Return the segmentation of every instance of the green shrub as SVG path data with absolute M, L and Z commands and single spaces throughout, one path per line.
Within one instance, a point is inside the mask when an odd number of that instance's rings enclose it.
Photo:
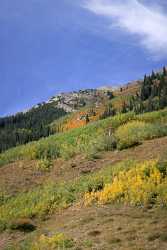
M 117 129 L 117 130 L 115 134 L 117 141 L 117 145 L 118 149 L 122 149 L 127 148 L 132 146 L 137 145 L 142 142 L 143 131 L 147 128 L 145 127 L 148 126 L 146 123 L 137 121 L 133 121 L 121 126 Z
M 2 220 L 0 220 L 0 233 L 7 229 L 7 227 L 6 222 L 5 222 Z
M 144 121 L 150 123 L 155 123 L 155 122 L 157 123 L 158 122 L 162 124 L 166 123 L 167 121 L 167 109 L 165 109 L 161 110 L 152 112 L 148 112 L 143 114 L 140 114 L 136 116 L 137 120 L 142 121 Z
M 167 242 L 167 233 L 165 232 L 163 232 L 160 236 L 160 240 L 166 242 Z
M 94 158 L 98 157 L 98 153 L 104 150 L 104 145 L 102 136 L 98 136 L 98 137 L 93 139 L 89 142 L 85 148 L 85 153 L 87 158 L 90 159 L 96 159 Z
M 142 121 L 131 121 L 126 124 L 121 126 L 116 130 L 115 135 L 115 136 L 117 140 L 117 148 L 120 149 L 125 149 L 132 146 L 140 144 L 143 140 L 157 138 L 157 137 L 161 137 L 167 135 L 167 127 L 165 126 L 154 124 L 146 123 Z
M 101 135 L 96 138 L 92 139 L 90 143 L 85 148 L 87 158 L 92 159 L 98 159 L 100 158 L 100 154 L 99 153 L 103 151 L 113 151 L 116 147 L 116 140 L 114 135 L 108 136 L 110 135 Z
M 30 249 L 31 250 L 44 250 L 48 249 L 49 250 L 64 249 L 68 249 L 73 247 L 74 245 L 74 240 L 72 239 L 67 238 L 64 234 L 60 233 L 58 234 L 56 234 L 50 237 L 44 236 L 46 235 L 41 235 L 40 237 L 33 245 Z
M 116 173 L 121 170 L 128 167 L 129 169 L 132 163 L 126 162 L 112 166 L 107 167 L 95 173 L 90 174 L 86 176 L 79 177 L 73 181 L 58 183 L 59 184 L 51 183 L 44 183 L 43 186 L 37 187 L 27 192 L 18 194 L 14 197 L 11 197 L 6 200 L 6 202 L 0 205 L 0 225 L 2 226 L 1 231 L 7 229 L 5 228 L 10 228 L 11 221 L 15 221 L 19 220 L 23 218 L 27 219 L 31 219 L 36 218 L 40 220 L 45 218 L 49 214 L 60 208 L 65 208 L 69 206 L 74 202 L 82 198 L 83 194 L 92 190 L 96 190 L 97 191 L 102 189 L 105 183 L 110 183 Z
M 59 157 L 63 157 L 67 159 L 71 157 L 77 153 L 86 153 L 92 150 L 92 147 L 97 144 L 97 137 L 98 138 L 103 137 L 105 130 L 111 127 L 114 129 L 118 128 L 121 125 L 135 118 L 135 113 L 128 113 L 126 114 L 119 114 L 119 115 L 95 122 L 83 127 L 71 130 L 67 132 L 54 135 L 47 137 L 49 138 L 44 138 L 36 142 L 32 142 L 25 145 L 16 147 L 6 151 L 0 155 L 0 166 L 19 160 L 26 159 L 24 160 L 41 159 L 45 158 L 50 159 L 55 159 Z M 100 144 L 100 149 L 98 144 L 97 146 L 98 150 L 103 150 L 104 150 L 104 147 L 101 148 L 101 141 Z
M 92 248 L 93 247 L 93 243 L 92 240 L 88 240 L 90 239 L 86 240 L 83 242 L 84 247 L 88 248 Z
M 104 150 L 107 151 L 113 151 L 115 148 L 116 150 L 117 144 L 116 138 L 113 133 L 112 135 L 108 136 L 110 135 L 106 135 L 103 137 L 104 143 Z
M 60 150 L 60 154 L 63 159 L 68 160 L 76 155 L 77 151 L 77 146 L 75 147 L 71 145 L 63 144 L 62 145 L 62 146 Z
M 53 167 L 53 163 L 50 159 L 44 158 L 46 159 L 42 159 L 37 162 L 37 169 L 43 171 L 48 171 Z
M 4 204 L 5 204 L 5 202 L 11 197 L 5 193 L 6 192 L 0 191 L 0 206 Z
M 97 155 L 98 152 L 105 150 L 111 150 L 115 147 L 117 138 L 120 143 L 117 148 L 122 148 L 121 142 L 122 136 L 120 139 L 117 131 L 118 138 L 104 136 L 107 131 L 111 129 L 113 133 L 118 129 L 119 133 L 129 122 L 135 121 L 140 123 L 140 127 L 131 128 L 128 133 L 129 138 L 131 135 L 133 139 L 126 138 L 127 144 L 123 145 L 125 148 L 139 143 L 145 139 L 149 139 L 157 137 L 166 135 L 166 127 L 162 124 L 167 122 L 167 109 L 164 110 L 150 113 L 146 113 L 142 115 L 136 115 L 132 112 L 124 114 L 119 114 L 113 117 L 110 117 L 106 119 L 94 122 L 86 126 L 68 131 L 68 132 L 56 134 L 40 140 L 36 142 L 32 142 L 22 146 L 19 146 L 4 152 L 5 153 L 0 154 L 0 166 L 19 160 L 23 160 L 42 159 L 46 158 L 49 159 L 55 159 L 61 157 L 68 159 L 72 157 L 78 153 L 82 153 L 90 155 Z M 144 129 L 141 128 L 141 122 L 146 124 Z M 154 124 L 145 123 L 147 121 L 155 123 Z M 135 138 L 135 134 L 137 130 L 137 138 Z M 128 143 L 129 139 L 132 142 Z M 139 134 L 141 133 L 141 139 Z M 127 137 L 126 132 L 125 135 Z
M 160 172 L 164 177 L 167 176 L 167 162 L 165 161 L 161 162 L 159 162 L 158 166 L 157 166 Z
M 21 231 L 24 232 L 31 232 L 35 230 L 36 228 L 36 227 L 33 222 L 29 219 L 16 219 L 18 220 L 13 220 L 10 224 L 10 229 L 15 230 Z
M 37 152 L 35 158 L 38 159 L 46 159 L 44 158 L 50 159 L 54 159 L 59 157 L 60 155 L 60 146 L 58 146 L 58 143 L 54 140 L 49 140 L 51 141 L 43 139 L 39 141 L 38 141 L 36 145 L 36 150 Z

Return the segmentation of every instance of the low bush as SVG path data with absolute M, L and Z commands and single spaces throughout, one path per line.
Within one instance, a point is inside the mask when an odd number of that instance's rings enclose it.
M 104 150 L 104 145 L 101 146 L 101 141 L 100 144 L 100 149 L 98 144 L 99 144 L 98 138 L 102 138 L 104 135 L 106 130 L 111 127 L 114 130 L 123 124 L 130 120 L 134 119 L 135 115 L 134 113 L 128 113 L 126 114 L 120 114 L 114 117 L 112 117 L 92 123 L 86 126 L 80 128 L 74 129 L 64 133 L 58 133 L 60 134 L 50 136 L 47 138 L 42 139 L 36 142 L 32 142 L 25 145 L 16 147 L 6 151 L 0 155 L 0 166 L 10 163 L 15 161 L 25 159 L 23 160 L 44 159 L 44 158 L 51 159 L 55 159 L 59 157 L 64 157 L 62 158 L 68 159 L 78 153 L 85 153 L 90 152 L 95 145 L 98 150 Z
M 44 158 L 46 159 L 42 159 L 37 162 L 37 166 L 36 166 L 38 170 L 46 172 L 44 171 L 51 171 L 49 170 L 53 167 L 53 163 L 50 159 Z
M 33 246 L 29 249 L 32 250 L 49 250 L 64 249 L 68 249 L 73 247 L 74 245 L 74 243 L 73 239 L 71 239 L 67 238 L 64 234 L 60 233 L 58 234 L 56 234 L 50 237 L 43 235 L 41 235 L 37 242 L 33 244 Z
M 84 247 L 88 248 L 92 248 L 93 247 L 93 243 L 92 240 L 85 240 L 83 243 Z
M 116 145 L 116 139 L 119 140 L 118 148 L 122 148 L 132 146 L 141 142 L 141 140 L 150 139 L 157 137 L 167 135 L 166 128 L 163 124 L 166 124 L 167 120 L 167 109 L 163 110 L 150 113 L 146 113 L 141 115 L 135 115 L 135 113 L 131 112 L 124 114 L 119 114 L 113 117 L 110 117 L 103 120 L 97 121 L 80 128 L 70 130 L 70 131 L 50 136 L 47 138 L 42 139 L 36 142 L 32 142 L 25 145 L 16 147 L 12 149 L 6 151 L 0 155 L 0 166 L 19 160 L 23 160 L 42 159 L 46 158 L 49 159 L 55 159 L 61 157 L 68 159 L 72 157 L 78 153 L 82 153 L 86 154 L 90 152 L 95 156 L 97 152 L 105 150 L 112 150 Z M 106 136 L 105 137 L 106 131 L 112 130 L 113 135 L 116 130 L 117 130 L 116 134 L 118 138 Z M 122 139 L 125 135 L 126 141 Z M 137 139 L 135 134 L 137 131 Z M 119 132 L 121 133 L 119 137 Z M 124 134 L 122 131 L 123 128 Z M 123 143 L 120 141 L 123 140 Z M 132 123 L 132 125 L 128 125 Z
M 61 209 L 69 207 L 73 203 L 82 199 L 85 193 L 88 199 L 86 202 L 90 200 L 90 203 L 96 200 L 102 202 L 120 201 L 124 202 L 128 202 L 132 204 L 141 204 L 147 202 L 156 202 L 156 204 L 167 205 L 167 192 L 166 194 L 167 186 L 167 163 L 160 164 L 155 161 L 151 162 L 145 162 L 140 164 L 133 161 L 124 161 L 115 165 L 108 166 L 95 173 L 91 173 L 85 176 L 80 177 L 72 181 L 57 184 L 53 183 L 44 183 L 43 186 L 38 187 L 28 192 L 18 194 L 14 197 L 8 198 L 5 203 L 0 205 L 0 218 L 1 232 L 7 228 L 10 228 L 11 221 L 19 221 L 22 217 L 29 220 L 36 218 L 37 221 L 43 220 L 47 215 L 52 213 L 57 209 Z M 102 200 L 98 198 L 103 196 Z
M 89 205 L 93 202 L 96 202 L 100 204 L 104 204 L 112 202 L 129 203 L 133 205 L 141 205 L 154 204 L 167 205 L 167 192 L 166 194 L 167 186 L 167 178 L 166 173 L 164 176 L 164 168 L 159 167 L 158 161 L 147 161 L 140 164 L 135 165 L 127 171 L 128 170 L 123 170 L 116 174 L 111 183 L 104 186 L 103 190 L 97 191 L 87 192 L 84 199 L 85 201 L 85 205 Z
M 10 224 L 10 229 L 15 230 L 21 231 L 24 232 L 31 232 L 35 230 L 36 228 L 36 227 L 32 221 L 33 220 L 27 219 L 19 219 L 17 220 L 13 220 Z
M 85 148 L 85 153 L 87 158 L 90 159 L 98 159 L 100 158 L 100 154 L 99 153 L 103 151 L 113 151 L 115 149 L 117 144 L 115 136 L 113 134 L 111 135 L 101 135 L 96 138 L 92 139 L 90 143 Z
M 116 149 L 117 145 L 117 141 L 115 136 L 113 133 L 112 135 L 108 136 L 110 135 L 106 135 L 103 137 L 104 143 L 104 150 L 107 151 L 114 151 L 112 150 Z
M 117 129 L 115 134 L 117 141 L 117 148 L 119 149 L 123 149 L 136 145 L 138 145 L 140 142 L 141 144 L 143 132 L 146 128 L 146 126 L 149 126 L 146 123 L 137 121 L 133 121 L 121 126 Z
M 0 206 L 6 203 L 6 201 L 11 197 L 7 194 L 5 193 L 7 192 L 0 191 Z
M 75 148 L 74 146 L 69 144 L 69 145 L 64 143 L 64 145 L 63 143 L 60 149 L 60 154 L 63 159 L 68 160 L 71 158 L 72 158 L 76 155 L 78 151 L 77 148 L 77 144 Z
M 158 123 L 156 122 L 163 124 L 167 122 L 167 108 L 165 108 L 165 109 L 157 111 L 144 113 L 145 114 L 140 114 L 136 116 L 137 120 L 142 121 L 144 121 L 150 123 Z
M 103 189 L 105 184 L 111 182 L 114 175 L 123 169 L 129 169 L 133 163 L 125 161 L 125 162 L 117 164 L 114 166 L 109 166 L 95 173 L 92 173 L 78 178 L 73 181 L 58 183 L 44 183 L 43 186 L 37 187 L 32 190 L 24 193 L 20 193 L 13 197 L 8 198 L 5 203 L 0 204 L 0 219 L 1 231 L 5 230 L 6 228 L 10 228 L 11 221 L 17 221 L 21 219 L 21 218 L 30 219 L 36 218 L 38 220 L 43 220 L 49 214 L 53 213 L 57 209 L 67 208 L 69 206 L 74 202 L 81 199 L 86 192 L 98 191 Z
M 121 150 L 121 149 L 125 149 L 139 144 L 143 142 L 143 141 L 147 139 L 151 139 L 166 136 L 167 134 L 167 126 L 163 125 L 152 124 L 141 121 L 133 121 L 126 123 L 127 124 L 121 126 L 116 130 L 115 135 L 117 142 L 117 148 Z

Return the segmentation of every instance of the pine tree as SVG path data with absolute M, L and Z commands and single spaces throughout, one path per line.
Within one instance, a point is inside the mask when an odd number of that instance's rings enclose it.
M 167 76 L 167 71 L 165 65 L 163 68 L 163 75 L 166 76 Z
M 87 125 L 90 121 L 89 116 L 87 113 L 85 119 Z

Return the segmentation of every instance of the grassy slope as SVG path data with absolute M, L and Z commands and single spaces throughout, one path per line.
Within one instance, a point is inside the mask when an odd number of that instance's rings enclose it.
M 110 129 L 113 133 L 117 128 L 126 123 L 133 120 L 141 121 L 149 123 L 154 123 L 155 127 L 151 128 L 155 133 L 154 137 L 158 137 L 163 136 L 167 133 L 166 125 L 167 115 L 167 109 L 163 109 L 165 110 L 150 113 L 146 113 L 142 115 L 137 115 L 137 116 L 133 113 L 121 114 L 114 117 L 109 118 L 95 122 L 86 126 L 79 128 L 73 130 L 48 137 L 49 138 L 42 139 L 37 142 L 30 143 L 26 145 L 17 147 L 9 150 L 0 155 L 0 165 L 2 165 L 22 159 L 31 160 L 35 159 L 48 158 L 54 159 L 60 157 L 66 158 L 70 158 L 79 153 L 83 153 L 88 154 L 92 152 L 96 145 L 100 143 L 101 139 L 103 144 L 103 137 Z M 159 124 L 163 124 L 162 135 L 159 133 L 162 132 L 156 129 L 156 125 L 159 121 Z M 103 150 L 104 145 L 98 145 L 97 151 Z M 144 139 L 148 139 L 150 136 L 147 137 L 147 133 Z M 157 128 L 160 126 L 158 124 Z
M 166 249 L 166 239 L 165 228 L 167 224 L 163 219 L 166 214 L 166 210 L 161 210 L 154 208 L 151 210 L 134 208 L 120 206 L 118 207 L 107 205 L 103 208 L 96 208 L 96 205 L 89 208 L 84 208 L 80 205 L 74 205 L 82 200 L 85 192 L 103 188 L 103 184 L 112 182 L 113 176 L 128 166 L 135 166 L 134 160 L 145 160 L 158 158 L 166 160 L 165 151 L 167 143 L 166 137 L 146 142 L 135 148 L 119 151 L 103 153 L 104 147 L 98 147 L 98 151 L 102 151 L 101 159 L 89 161 L 85 158 L 77 157 L 71 160 L 59 162 L 55 160 L 54 167 L 47 172 L 36 170 L 36 159 L 47 157 L 55 158 L 59 156 L 66 158 L 78 153 L 86 153 L 95 147 L 100 138 L 111 128 L 114 132 L 126 123 L 132 120 L 140 122 L 151 123 L 152 128 L 151 133 L 152 138 L 164 136 L 166 132 L 167 109 L 162 111 L 136 116 L 131 113 L 114 117 L 99 121 L 82 128 L 77 129 L 58 135 L 43 140 L 10 150 L 0 156 L 2 166 L 5 163 L 13 162 L 19 159 L 24 159 L 20 163 L 21 172 L 25 172 L 23 183 L 29 175 L 28 187 L 28 184 L 24 194 L 19 188 L 19 177 L 17 182 L 13 179 L 13 183 L 18 186 L 16 193 L 8 194 L 2 193 L 0 201 L 1 230 L 7 228 L 11 229 L 12 223 L 21 218 L 30 218 L 38 227 L 37 231 L 29 235 L 25 235 L 21 233 L 10 232 L 6 235 L 2 234 L 5 243 L 15 237 L 19 240 L 23 238 L 31 238 L 24 242 L 22 249 L 32 249 L 29 244 L 37 237 L 37 242 L 39 236 L 47 226 L 48 233 L 64 232 L 70 238 L 76 239 L 73 249 L 90 249 L 95 246 L 98 250 L 114 247 L 117 249 Z M 2 179 L 6 168 L 8 172 L 7 178 L 15 172 L 19 166 L 17 162 L 0 168 L 0 175 Z M 35 159 L 32 163 L 30 169 L 33 169 L 39 182 L 32 183 L 31 170 L 29 174 L 26 171 L 26 167 L 30 159 Z M 165 131 L 161 135 L 158 128 L 161 125 Z M 144 126 L 144 133 L 150 131 L 150 127 Z M 142 141 L 151 137 L 147 133 L 144 139 L 142 133 Z M 10 190 L 7 183 L 3 190 Z M 59 224 L 53 221 L 59 216 Z M 58 215 L 57 209 L 63 211 Z M 64 208 L 72 206 L 72 207 L 64 211 Z M 132 133 L 129 129 L 124 132 Z M 48 222 L 41 222 L 44 218 Z M 78 227 L 82 231 L 79 233 Z M 13 247 L 8 249 L 18 249 Z M 18 240 L 12 240 L 13 243 Z M 12 173 L 12 165 L 14 169 Z M 48 216 L 51 217 L 48 221 Z
M 75 246 L 79 246 L 83 249 L 91 249 L 90 244 L 98 249 L 111 249 L 111 247 L 116 247 L 119 249 L 138 249 L 137 246 L 140 245 L 141 249 L 165 249 L 166 245 L 165 237 L 167 222 L 163 219 L 166 215 L 166 210 L 157 208 L 153 209 L 142 209 L 130 207 L 114 206 L 107 205 L 99 208 L 95 206 L 86 209 L 80 205 L 74 205 L 74 206 L 61 212 L 55 213 L 49 216 L 48 219 L 40 224 L 37 218 L 34 221 L 38 227 L 35 233 L 25 235 L 21 233 L 16 236 L 15 232 L 6 235 L 2 234 L 2 238 L 8 237 L 9 241 L 15 242 L 18 240 L 25 239 L 22 249 L 31 249 L 27 248 L 32 240 L 45 232 L 52 234 L 59 232 L 63 232 L 67 236 L 76 240 Z M 77 178 L 77 181 L 70 192 L 70 197 L 68 193 L 70 184 L 66 184 L 66 188 L 61 189 L 65 194 L 63 201 L 65 200 L 71 203 L 70 199 L 81 193 L 88 188 L 88 184 L 95 187 L 101 178 L 105 179 L 105 182 L 109 182 L 114 169 L 116 172 L 128 165 L 130 166 L 135 159 L 140 161 L 157 157 L 166 159 L 165 156 L 165 148 L 167 144 L 167 137 L 146 142 L 142 145 L 133 149 L 129 149 L 119 152 L 115 155 L 114 153 L 107 153 L 103 155 L 104 158 L 97 160 L 92 164 L 102 169 L 90 175 Z M 65 167 L 61 174 L 63 175 L 67 170 L 67 176 L 71 177 L 71 181 L 65 183 L 72 183 L 78 175 L 84 175 L 84 172 L 77 172 L 88 168 L 88 162 L 80 159 L 75 160 L 76 166 L 74 169 L 66 162 Z M 13 204 L 10 200 L 6 206 L 15 212 L 17 218 L 17 212 L 16 207 L 12 209 Z M 24 197 L 20 206 L 24 207 L 25 198 L 22 194 L 17 197 Z M 117 161 L 124 161 L 120 165 L 116 164 L 113 169 L 113 164 Z M 53 176 L 54 170 L 51 170 L 52 181 L 56 180 L 56 176 L 52 180 Z M 30 208 L 32 203 L 26 203 L 27 210 Z M 133 161 L 124 162 L 125 157 L 133 160 Z M 43 198 L 37 192 L 38 188 L 34 189 L 37 196 Z M 48 188 L 47 203 L 51 194 Z M 70 171 L 75 171 L 75 174 L 70 176 Z M 89 161 L 90 169 L 93 168 Z M 16 239 L 12 241 L 12 237 L 16 237 Z M 95 177 L 93 182 L 91 176 Z M 19 212 L 23 211 L 18 207 Z M 93 171 L 97 170 L 95 166 Z M 38 213 L 42 211 L 39 208 Z M 107 164 L 107 167 L 103 167 Z M 14 247 L 10 249 L 15 249 Z

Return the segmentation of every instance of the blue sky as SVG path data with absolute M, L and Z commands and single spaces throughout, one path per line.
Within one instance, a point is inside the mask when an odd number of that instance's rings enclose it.
M 167 64 L 167 5 L 166 0 L 153 1 L 149 0 L 81 0 L 0 0 L 0 116 L 2 116 L 26 109 L 39 102 L 46 100 L 53 95 L 62 91 L 77 90 L 83 88 L 91 88 L 106 85 L 114 85 L 127 82 L 139 78 L 153 69 L 158 69 Z

